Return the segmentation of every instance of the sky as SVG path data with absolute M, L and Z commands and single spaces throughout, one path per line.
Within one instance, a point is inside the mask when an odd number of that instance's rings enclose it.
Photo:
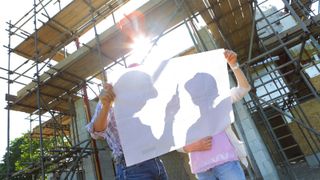
M 1 38 L 0 55 L 1 58 L 0 63 L 0 67 L 7 69 L 8 65 L 8 50 L 2 46 L 8 46 L 8 32 L 4 29 L 8 29 L 8 25 L 6 22 L 12 21 L 13 23 L 20 19 L 24 15 L 33 8 L 33 0 L 11 0 L 9 1 L 5 1 L 0 7 L 0 40 Z M 161 38 L 158 43 L 159 49 L 155 48 L 150 55 L 149 58 L 159 57 L 163 58 L 167 58 L 173 55 L 178 51 L 185 49 L 192 44 L 191 38 L 187 39 L 186 40 L 185 36 L 188 32 L 182 29 L 183 33 L 179 32 L 175 34 L 170 34 L 165 38 Z M 4 79 L 0 79 L 0 99 L 0 116 L 3 117 L 0 121 L 0 162 L 6 150 L 7 144 L 7 115 L 8 111 L 4 109 L 7 103 L 5 99 L 5 95 L 7 92 L 7 83 Z M 10 141 L 18 137 L 19 137 L 30 129 L 30 125 L 29 120 L 24 119 L 29 116 L 27 114 L 15 111 L 11 111 L 10 116 Z M 11 59 L 12 63 L 16 66 L 25 61 L 12 53 Z M 269 0 L 269 4 L 270 3 L 279 7 L 284 7 L 279 3 L 282 1 L 276 0 Z M 22 86 L 13 86 L 11 89 L 11 94 L 15 94 Z M 0 77 L 7 77 L 7 73 L 0 69 Z M 164 54 L 160 46 L 165 47 L 167 54 Z M 179 42 L 180 44 L 179 46 L 172 42 L 172 38 L 175 38 L 175 42 Z M 33 123 L 32 126 L 38 125 L 37 123 Z M 186 43 L 182 43 L 180 42 L 186 41 Z M 181 43 L 185 46 L 181 47 Z M 133 56 L 132 58 L 138 58 Z M 29 83 L 30 79 L 29 81 L 24 83 Z
M 0 67 L 7 69 L 8 65 L 8 53 L 7 49 L 2 46 L 8 46 L 8 32 L 4 30 L 9 28 L 6 22 L 9 22 L 9 20 L 16 21 L 20 18 L 27 12 L 26 9 L 31 9 L 33 5 L 33 0 L 25 0 L 21 1 L 15 0 L 8 1 L 4 1 L 0 7 L 0 37 L 1 41 L 0 50 Z M 4 109 L 7 103 L 5 99 L 5 95 L 8 91 L 7 90 L 7 81 L 0 79 L 0 95 L 0 117 L 2 117 L 0 120 L 0 160 L 1 160 L 6 150 L 7 144 L 7 111 L 8 110 Z M 29 128 L 29 122 L 24 119 L 28 114 L 17 112 L 13 112 L 15 113 L 10 113 L 12 124 L 11 122 L 10 135 L 11 139 L 21 136 L 22 132 L 26 132 Z M 0 69 L 0 77 L 7 77 L 7 73 Z M 23 61 L 20 61 L 21 64 Z

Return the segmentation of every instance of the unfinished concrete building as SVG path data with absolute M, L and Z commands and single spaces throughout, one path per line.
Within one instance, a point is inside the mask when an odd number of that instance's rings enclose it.
M 253 89 L 244 100 L 234 106 L 236 121 L 234 126 L 240 138 L 246 143 L 249 155 L 250 167 L 246 169 L 247 179 L 319 179 L 320 175 L 320 121 L 320 57 L 319 35 L 320 29 L 319 0 L 199 0 L 147 0 L 143 1 L 115 0 L 75 0 L 71 1 L 35 0 L 33 9 L 16 22 L 8 22 L 8 37 L 10 43 L 6 46 L 8 50 L 8 91 L 6 96 L 8 114 L 18 111 L 28 113 L 30 123 L 38 123 L 32 130 L 31 140 L 42 142 L 46 138 L 54 137 L 65 142 L 67 146 L 56 145 L 49 151 L 40 142 L 40 161 L 31 163 L 27 168 L 18 172 L 7 172 L 7 178 L 16 177 L 25 174 L 34 174 L 34 178 L 69 179 L 114 179 L 114 168 L 109 149 L 103 141 L 92 140 L 83 126 L 89 121 L 97 101 L 91 94 L 97 94 L 101 85 L 113 68 L 125 68 L 133 49 L 127 46 L 133 41 L 120 30 L 133 27 L 139 20 L 138 15 L 132 16 L 132 12 L 138 12 L 144 16 L 144 32 L 151 40 L 152 45 L 140 61 L 147 61 L 149 56 L 163 38 L 170 42 L 179 42 L 177 33 L 193 44 L 188 47 L 178 43 L 174 46 L 184 46 L 175 50 L 169 46 L 162 51 L 171 51 L 170 57 L 192 54 L 219 48 L 228 48 L 238 53 L 238 59 Z M 174 151 L 162 156 L 167 167 L 170 179 L 196 179 L 189 171 L 188 156 Z M 11 119 L 8 115 L 8 124 L 19 119 Z M 17 92 L 11 90 L 13 86 L 20 88 Z M 92 37 L 86 42 L 80 38 Z M 281 7 L 276 7 L 273 2 L 279 3 Z

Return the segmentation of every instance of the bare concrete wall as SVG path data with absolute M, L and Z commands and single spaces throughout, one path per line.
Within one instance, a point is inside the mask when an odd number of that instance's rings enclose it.
M 310 79 L 311 82 L 315 89 L 319 92 L 320 92 L 320 75 L 316 76 L 315 77 Z
M 301 104 L 300 106 L 310 123 L 310 124 L 306 121 L 302 120 L 305 124 L 309 124 L 311 128 L 316 129 L 319 133 L 320 129 L 320 125 L 319 121 L 320 117 L 320 103 L 318 100 L 314 99 L 312 100 L 311 100 Z M 290 123 L 290 125 L 289 126 L 294 136 L 302 151 L 305 155 L 308 155 L 313 154 L 312 150 L 305 139 L 305 138 L 297 123 Z M 311 142 L 312 148 L 317 149 L 316 146 L 320 147 L 320 144 L 316 136 L 314 136 L 311 132 L 311 136 L 305 128 L 301 128 L 309 141 Z M 302 114 L 298 107 L 292 111 L 293 116 L 296 118 L 302 117 Z M 311 140 L 313 139 L 317 140 L 314 142 Z
M 273 142 L 271 137 L 266 127 L 263 123 L 264 122 L 259 122 L 261 123 L 256 123 L 256 126 L 261 135 L 262 138 L 270 154 L 270 155 L 275 162 L 275 164 L 279 164 L 282 160 L 278 152 L 277 153 L 277 148 L 275 143 Z
M 86 122 L 87 122 L 86 118 L 86 114 L 85 114 L 83 101 L 84 100 L 80 99 L 79 100 L 75 102 L 76 119 L 77 127 L 78 127 L 79 141 L 81 142 L 90 138 L 90 137 L 85 128 Z M 82 159 L 83 163 L 84 173 L 85 179 L 95 179 L 95 171 L 92 161 L 93 163 L 93 161 L 90 155 L 87 157 Z M 84 144 L 80 146 L 83 147 L 84 147 L 85 144 Z
M 106 149 L 106 142 L 102 140 L 97 140 L 96 143 L 99 150 L 98 154 L 101 168 L 101 172 L 103 179 L 114 179 L 114 171 L 112 163 L 111 156 L 110 152 Z M 79 99 L 79 100 L 75 102 L 76 116 L 80 142 L 91 138 L 89 134 L 86 129 L 87 119 L 84 107 L 83 99 Z M 96 179 L 95 165 L 94 164 L 93 155 L 92 155 L 83 159 L 83 164 L 85 179 L 89 180 L 94 179 Z M 96 104 L 97 103 L 93 101 L 91 102 L 90 103 L 91 112 L 93 115 L 95 108 Z M 88 147 L 92 148 L 92 145 Z

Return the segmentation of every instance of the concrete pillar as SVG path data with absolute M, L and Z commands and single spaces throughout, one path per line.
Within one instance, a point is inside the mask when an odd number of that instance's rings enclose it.
M 75 102 L 76 119 L 76 123 L 78 128 L 79 137 L 79 141 L 81 142 L 90 138 L 89 134 L 87 132 L 85 127 L 86 123 L 86 112 L 85 114 L 83 99 L 80 99 Z M 83 158 L 83 164 L 85 179 L 96 179 L 94 166 L 92 157 L 91 156 L 87 156 L 89 157 Z M 82 144 L 81 147 L 84 147 L 85 145 L 86 144 Z
M 202 50 L 206 49 L 202 46 L 204 46 L 209 50 L 218 49 L 218 47 L 213 38 L 211 34 L 209 33 L 207 28 L 203 28 L 199 30 L 198 33 L 201 39 L 204 44 L 200 44 L 200 46 L 202 49 Z M 201 42 L 199 39 L 196 41 Z
M 271 179 L 275 180 L 279 179 L 278 173 L 265 144 L 264 143 L 259 133 L 257 128 L 254 123 L 247 109 L 243 104 L 243 101 L 239 101 L 241 102 L 236 103 L 234 107 L 234 111 L 236 118 L 237 123 L 238 125 L 236 129 L 242 141 L 246 142 L 250 157 L 251 161 L 255 161 L 251 163 L 255 163 L 258 168 L 263 179 Z M 243 131 L 239 130 L 242 127 Z
M 98 150 L 99 148 L 100 150 L 98 156 L 99 154 L 99 156 L 101 171 L 103 179 L 114 179 L 114 172 L 112 160 L 110 151 L 109 150 L 105 141 L 103 140 L 97 140 L 96 142 Z M 76 121 L 78 129 L 80 142 L 91 138 L 89 134 L 86 129 L 87 120 L 86 119 L 86 112 L 85 114 L 83 99 L 79 99 L 79 100 L 75 102 L 76 116 L 77 121 Z M 94 160 L 93 160 L 92 156 L 87 156 L 89 157 L 83 158 L 83 165 L 84 169 L 85 179 L 89 180 L 93 179 L 97 179 L 96 176 L 94 164 Z M 95 109 L 96 103 L 97 102 L 90 102 L 90 106 L 92 115 L 93 115 Z M 86 143 L 81 146 L 83 147 Z M 89 146 L 90 148 L 93 146 Z M 104 149 L 106 150 L 101 150 Z

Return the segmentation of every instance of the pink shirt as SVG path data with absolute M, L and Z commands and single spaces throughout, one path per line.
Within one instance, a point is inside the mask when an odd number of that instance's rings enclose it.
M 189 154 L 190 161 L 191 165 L 191 169 L 192 173 L 196 173 L 203 172 L 218 165 L 222 164 L 226 162 L 238 160 L 238 158 L 234 148 L 230 142 L 227 135 L 226 135 L 225 131 L 223 131 L 213 136 L 212 143 L 212 147 L 211 149 L 207 151 L 203 151 L 193 152 Z

